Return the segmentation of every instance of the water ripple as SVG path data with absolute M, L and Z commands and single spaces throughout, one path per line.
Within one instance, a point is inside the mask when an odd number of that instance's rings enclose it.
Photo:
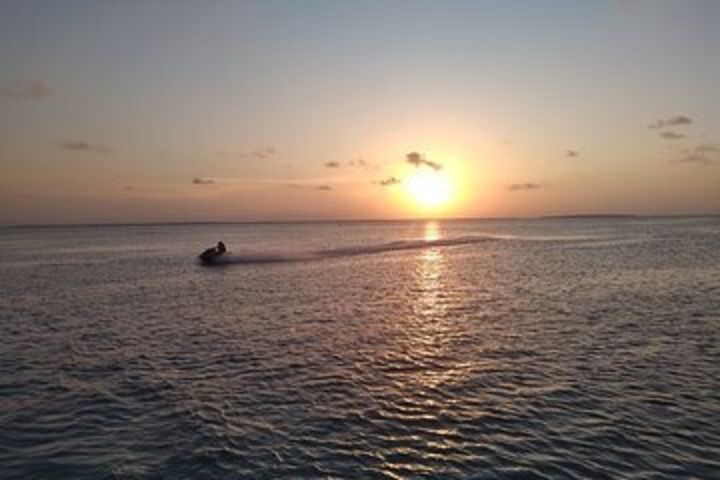
M 72 235 L 29 237 L 39 253 L 0 264 L 0 451 L 1 478 L 183 479 L 250 478 L 606 478 L 714 478 L 720 470 L 720 245 L 714 220 L 693 226 L 649 222 L 591 229 L 573 224 L 558 232 L 531 222 L 509 223 L 496 233 L 502 240 L 388 249 L 373 255 L 337 255 L 322 262 L 292 262 L 224 269 L 203 269 L 193 264 L 194 245 L 179 244 L 165 259 L 154 259 L 158 248 L 132 242 L 170 241 L 181 227 L 162 227 L 150 236 L 94 231 L 91 240 L 103 247 L 86 253 L 62 242 L 83 242 Z M 313 226 L 319 251 L 344 251 L 332 240 L 341 234 L 364 245 L 405 245 L 396 238 L 417 238 L 404 223 L 393 226 Z M 270 244 L 295 248 L 285 227 L 257 225 Z M 476 223 L 448 225 L 450 238 L 480 238 Z M 212 238 L 256 239 L 257 231 L 236 227 Z M 49 254 L 57 246 L 62 258 Z

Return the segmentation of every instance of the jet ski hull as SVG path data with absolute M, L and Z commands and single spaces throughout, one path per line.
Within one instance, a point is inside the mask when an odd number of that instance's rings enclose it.
M 214 249 L 208 249 L 199 255 L 198 258 L 202 264 L 206 265 L 210 265 L 214 264 L 216 259 L 223 255 Z

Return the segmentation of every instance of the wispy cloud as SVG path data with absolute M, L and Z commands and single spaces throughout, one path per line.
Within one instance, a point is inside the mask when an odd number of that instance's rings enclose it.
M 267 148 L 258 149 L 252 152 L 250 155 L 259 160 L 263 160 L 275 156 L 276 152 L 275 148 L 271 147 L 265 147 Z
M 541 185 L 537 183 L 529 182 L 524 183 L 518 183 L 510 184 L 507 188 L 509 191 L 514 192 L 531 191 L 540 189 Z
M 349 161 L 348 164 L 350 167 L 354 167 L 362 169 L 371 170 L 378 170 L 379 166 L 372 162 L 366 160 L 362 158 L 356 158 Z
M 356 166 L 362 168 L 369 166 L 369 162 L 361 158 L 357 158 L 349 161 L 348 163 L 351 167 L 355 167 Z
M 319 191 L 328 192 L 333 190 L 333 186 L 326 184 L 319 184 L 308 183 L 290 182 L 283 185 L 288 188 L 294 189 L 311 190 L 315 190 Z
M 670 131 L 664 131 L 660 133 L 660 137 L 667 139 L 682 139 L 687 137 L 687 135 L 678 132 Z
M 690 150 L 683 150 L 683 156 L 673 161 L 676 163 L 693 164 L 699 164 L 707 166 L 713 165 L 720 161 L 720 144 L 701 144 Z
M 685 115 L 676 115 L 663 119 L 658 119 L 653 123 L 648 125 L 648 128 L 654 129 L 658 129 L 671 126 L 676 126 L 687 125 L 693 123 L 693 119 Z
M 54 95 L 54 90 L 47 84 L 41 80 L 33 80 L 29 81 L 20 81 L 12 83 L 5 87 L 0 87 L 0 96 L 9 98 L 24 99 L 37 99 L 47 97 Z
M 324 166 L 328 168 L 338 168 L 340 167 L 340 163 L 335 161 L 329 161 L 325 163 Z
M 571 149 L 566 149 L 565 151 L 566 157 L 571 158 L 577 157 L 579 156 L 579 152 L 577 150 Z
M 197 177 L 193 178 L 191 183 L 194 185 L 212 185 L 216 183 L 217 182 L 213 179 L 207 178 L 206 178 Z
M 60 147 L 66 150 L 86 152 L 99 153 L 108 153 L 112 150 L 109 147 L 84 141 L 69 141 L 61 143 Z
M 252 157 L 258 160 L 264 160 L 276 155 L 277 151 L 274 147 L 264 147 L 251 151 L 237 151 L 221 149 L 217 150 L 218 156 L 228 159 L 240 159 Z
M 392 176 L 391 176 L 387 178 L 373 183 L 376 183 L 381 186 L 385 187 L 400 184 L 401 180 L 396 177 Z
M 436 162 L 425 159 L 420 153 L 416 152 L 411 152 L 406 155 L 406 161 L 414 166 L 418 168 L 424 165 L 436 170 L 442 169 L 442 165 Z

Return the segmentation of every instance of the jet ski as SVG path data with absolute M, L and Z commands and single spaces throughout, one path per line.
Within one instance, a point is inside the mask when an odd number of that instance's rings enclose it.
M 225 254 L 226 250 L 225 246 L 223 242 L 218 242 L 217 246 L 209 248 L 202 252 L 198 257 L 201 263 L 205 265 L 211 265 L 215 263 L 218 258 Z

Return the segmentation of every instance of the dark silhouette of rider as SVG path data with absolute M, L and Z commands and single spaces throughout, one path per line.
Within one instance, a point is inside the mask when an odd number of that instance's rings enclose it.
M 225 245 L 222 241 L 219 241 L 217 244 L 216 250 L 218 255 L 222 255 L 223 254 L 227 251 Z

